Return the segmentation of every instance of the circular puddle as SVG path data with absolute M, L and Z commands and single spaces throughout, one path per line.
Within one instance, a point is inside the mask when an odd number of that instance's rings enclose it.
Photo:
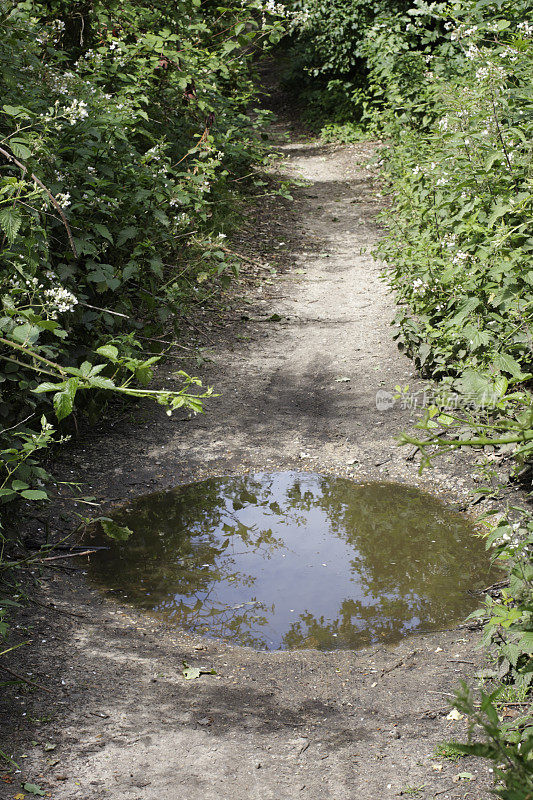
M 138 499 L 118 509 L 112 519 L 134 532 L 127 541 L 112 541 L 97 532 L 92 541 L 109 547 L 90 556 L 90 576 L 102 587 L 142 609 L 160 614 L 189 630 L 261 649 L 358 648 L 379 641 L 393 641 L 412 633 L 446 627 L 461 620 L 480 603 L 471 593 L 495 580 L 484 545 L 470 520 L 431 495 L 401 484 L 383 483 L 357 484 L 347 479 L 306 473 L 286 472 L 215 478 Z

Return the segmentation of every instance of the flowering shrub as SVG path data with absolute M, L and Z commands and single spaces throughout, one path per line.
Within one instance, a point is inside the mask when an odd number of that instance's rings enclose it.
M 253 107 L 255 89 L 253 58 L 277 41 L 283 31 L 275 8 L 258 0 L 241 0 L 220 8 L 194 0 L 170 3 L 163 0 L 15 0 L 0 7 L 0 507 L 11 500 L 46 501 L 50 477 L 43 467 L 43 457 L 52 444 L 65 440 L 65 419 L 76 409 L 102 410 L 102 397 L 110 393 L 125 398 L 151 398 L 171 412 L 180 407 L 197 414 L 212 391 L 182 371 L 182 388 L 172 391 L 148 389 L 159 356 L 145 352 L 142 343 L 162 331 L 179 334 L 189 308 L 225 285 L 238 263 L 222 244 L 225 224 L 240 190 L 254 182 L 257 169 L 268 154 L 262 135 L 266 115 Z M 7 616 L 13 601 L 0 599 L 0 639 L 8 634 Z M 4 560 L 5 544 L 0 525 L 0 578 L 13 563 Z
M 297 49 L 305 45 L 321 61 L 313 91 L 326 96 L 318 102 L 322 113 L 333 105 L 332 122 L 352 123 L 353 139 L 364 129 L 389 140 L 389 146 L 378 153 L 393 207 L 386 214 L 387 233 L 377 250 L 387 265 L 385 276 L 395 290 L 401 307 L 396 318 L 398 342 L 414 359 L 423 374 L 440 382 L 419 426 L 425 438 L 401 437 L 422 449 L 425 464 L 436 450 L 461 446 L 494 447 L 514 456 L 522 475 L 531 469 L 533 450 L 533 318 L 531 253 L 533 105 L 532 0 L 496 0 L 441 3 L 416 0 L 403 6 L 316 0 L 305 2 L 309 20 L 297 30 Z M 525 800 L 532 796 L 533 728 L 531 724 L 531 687 L 533 680 L 533 587 L 531 519 L 523 510 L 513 509 L 514 527 L 502 518 L 487 540 L 510 573 L 509 585 L 497 599 L 489 597 L 477 616 L 484 620 L 484 643 L 494 654 L 493 688 L 476 706 L 472 692 L 465 687 L 457 698 L 457 709 L 468 715 L 471 735 L 483 735 L 483 742 L 472 739 L 463 750 L 494 760 L 498 795 L 507 800 Z M 507 699 L 522 712 L 510 722 L 501 717 Z M 347 76 L 361 79 L 353 95 Z
M 164 325 L 179 333 L 187 308 L 226 280 L 225 272 L 236 267 L 220 246 L 225 216 L 246 177 L 268 155 L 259 132 L 265 115 L 253 111 L 254 83 L 252 56 L 278 39 L 282 30 L 274 9 L 252 0 L 210 10 L 195 0 L 181 2 L 26 0 L 0 6 L 0 357 L 0 421 L 4 430 L 0 437 L 0 496 L 5 501 L 18 496 L 42 500 L 44 473 L 37 460 L 19 457 L 46 430 L 69 415 L 86 390 L 115 392 L 123 396 L 151 397 L 168 407 L 200 411 L 209 392 L 190 391 L 200 382 L 182 373 L 183 389 L 175 392 L 147 390 L 156 358 L 143 355 L 139 339 L 153 336 Z
M 422 78 L 405 89 L 401 57 L 391 59 L 392 68 L 386 76 L 373 41 L 367 42 L 371 77 L 382 86 L 386 105 L 380 113 L 394 142 L 385 159 L 385 172 L 395 209 L 394 222 L 378 251 L 388 264 L 387 276 L 402 305 L 396 319 L 399 344 L 408 350 L 424 374 L 439 380 L 442 402 L 430 404 L 418 426 L 425 432 L 425 440 L 404 435 L 403 440 L 418 445 L 428 459 L 435 450 L 465 445 L 499 447 L 513 455 L 521 469 L 530 462 L 533 451 L 533 399 L 530 388 L 533 369 L 531 253 L 533 245 L 530 226 L 533 203 L 531 161 L 533 122 L 531 91 L 533 43 L 527 17 L 531 3 L 479 5 L 473 2 L 447 5 L 417 3 L 406 35 L 411 37 L 413 23 L 421 40 L 423 28 L 439 29 L 438 39 L 425 45 L 418 55 Z M 511 577 L 498 599 L 488 596 L 477 616 L 484 621 L 484 644 L 494 656 L 495 669 L 484 677 L 492 682 L 492 689 L 478 698 L 466 686 L 459 692 L 455 706 L 469 717 L 469 740 L 463 751 L 494 760 L 498 795 L 507 800 L 525 800 L 533 790 L 531 775 L 533 732 L 531 721 L 531 688 L 533 677 L 533 589 L 531 519 L 517 508 L 513 527 L 503 518 L 488 537 L 488 544 Z M 517 703 L 518 715 L 505 720 L 505 700 Z

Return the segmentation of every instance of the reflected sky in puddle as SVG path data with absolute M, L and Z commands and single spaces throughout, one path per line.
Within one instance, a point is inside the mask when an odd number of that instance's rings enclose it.
M 101 533 L 91 540 L 111 547 L 90 557 L 90 576 L 101 586 L 138 607 L 161 615 L 190 630 L 261 649 L 357 648 L 379 641 L 393 641 L 418 630 L 431 631 L 458 622 L 479 604 L 468 590 L 482 588 L 498 577 L 491 573 L 485 548 L 468 519 L 429 495 L 404 485 L 381 483 L 357 484 L 347 479 L 294 472 L 215 478 L 139 499 L 117 510 L 112 519 L 133 529 L 133 536 L 126 542 L 103 542 Z

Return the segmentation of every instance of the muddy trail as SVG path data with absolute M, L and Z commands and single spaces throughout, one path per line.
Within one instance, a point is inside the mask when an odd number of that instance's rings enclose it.
M 18 720 L 18 749 L 12 752 L 23 770 L 0 784 L 1 797 L 15 797 L 23 779 L 39 785 L 55 800 L 257 800 L 295 798 L 343 800 L 386 800 L 410 794 L 420 798 L 488 798 L 491 781 L 481 762 L 464 759 L 457 763 L 438 756 L 438 744 L 464 735 L 464 721 L 450 719 L 448 701 L 462 678 L 473 675 L 480 664 L 479 634 L 464 626 L 354 651 L 321 652 L 314 650 L 260 652 L 190 634 L 103 596 L 86 582 L 83 561 L 77 571 L 49 570 L 21 622 L 33 644 L 24 673 L 53 694 L 16 687 L 2 694 L 2 713 Z M 64 479 L 81 481 L 107 505 L 209 476 L 293 469 L 365 479 L 395 480 L 421 486 L 461 506 L 473 484 L 469 459 L 454 455 L 419 476 L 417 457 L 395 444 L 398 434 L 411 426 L 415 415 L 407 402 L 377 409 L 376 394 L 409 383 L 411 393 L 424 391 L 411 361 L 399 352 L 393 339 L 394 302 L 370 253 L 381 231 L 375 215 L 384 206 L 375 175 L 365 165 L 377 145 L 333 146 L 295 137 L 281 147 L 280 173 L 303 182 L 294 190 L 294 202 L 273 198 L 249 208 L 239 238 L 231 245 L 253 259 L 244 273 L 230 319 L 200 330 L 210 358 L 197 373 L 221 395 L 208 402 L 206 415 L 191 419 L 142 408 L 135 415 L 76 440 L 63 451 L 61 468 Z M 185 681 L 182 662 L 216 672 Z M 168 383 L 177 364 L 171 364 L 160 380 Z

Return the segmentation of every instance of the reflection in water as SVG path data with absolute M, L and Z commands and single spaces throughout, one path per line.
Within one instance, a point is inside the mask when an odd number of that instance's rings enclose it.
M 477 605 L 468 591 L 488 585 L 492 578 L 484 545 L 467 519 L 429 495 L 403 485 L 379 483 L 357 485 L 350 480 L 304 473 L 288 472 L 212 479 L 136 500 L 117 511 L 113 518 L 135 532 L 127 542 L 108 542 L 110 549 L 91 556 L 91 576 L 100 584 L 142 608 L 160 613 L 189 629 L 261 649 L 314 647 L 319 649 L 356 648 L 377 641 L 392 641 L 419 629 L 431 630 L 461 619 Z

